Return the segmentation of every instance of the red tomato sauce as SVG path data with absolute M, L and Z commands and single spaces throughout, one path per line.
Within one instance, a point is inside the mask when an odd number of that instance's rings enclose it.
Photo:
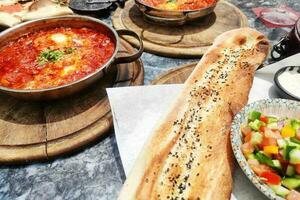
M 19 12 L 23 9 L 22 8 L 21 4 L 17 3 L 18 4 L 11 5 L 1 6 L 0 8 L 0 12 L 12 13 Z
M 115 43 L 110 37 L 106 35 L 88 28 L 69 28 L 62 27 L 52 29 L 42 30 L 25 35 L 16 40 L 11 42 L 0 50 L 0 85 L 6 87 L 16 89 L 41 89 L 54 87 L 64 85 L 80 79 L 90 74 L 99 68 L 111 58 L 115 50 Z M 50 51 L 54 51 L 58 54 L 55 58 L 51 57 L 47 57 Z
M 217 2 L 217 0 L 142 0 L 143 3 L 150 6 L 168 10 L 195 10 L 207 7 Z

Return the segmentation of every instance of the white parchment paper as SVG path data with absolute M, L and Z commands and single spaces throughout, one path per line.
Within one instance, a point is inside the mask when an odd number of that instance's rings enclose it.
M 162 115 L 168 111 L 170 105 L 176 98 L 182 89 L 182 85 L 175 85 L 138 86 L 136 87 L 127 87 L 107 89 L 108 95 L 112 109 L 115 132 L 120 155 L 126 176 L 128 175 L 135 161 L 145 142 L 150 135 L 152 130 Z M 243 200 L 263 200 L 267 199 L 263 194 L 259 192 L 243 173 L 237 164 L 234 171 L 234 186 L 232 199 Z M 250 93 L 249 102 L 264 98 L 277 97 L 275 90 L 273 86 L 272 80 L 258 78 L 256 77 Z

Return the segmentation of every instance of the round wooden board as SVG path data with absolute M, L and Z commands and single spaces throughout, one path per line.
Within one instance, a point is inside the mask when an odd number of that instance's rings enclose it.
M 163 84 L 181 84 L 185 82 L 196 66 L 198 62 L 194 62 L 179 66 L 167 71 L 156 78 L 150 83 L 154 85 Z
M 143 63 L 139 60 L 128 64 L 122 64 L 118 67 L 111 67 L 103 78 L 96 83 L 79 94 L 63 99 L 50 102 L 26 102 L 4 95 L 0 94 L 0 163 L 8 164 L 13 163 L 22 163 L 35 160 L 44 160 L 55 157 L 59 155 L 71 152 L 88 144 L 95 141 L 105 134 L 112 126 L 112 117 L 109 102 L 106 93 L 106 88 L 111 87 L 142 85 L 144 80 Z M 118 54 L 132 54 L 134 50 L 131 45 L 121 39 L 121 47 Z
M 144 21 L 142 13 L 138 9 L 133 0 L 127 1 L 124 9 L 118 8 L 115 12 L 112 18 L 113 25 L 117 29 L 129 29 L 139 34 L 143 38 L 145 51 L 162 56 L 177 57 L 201 57 L 212 43 L 215 38 L 222 33 L 236 28 L 245 27 L 248 25 L 247 17 L 235 6 L 225 1 L 220 1 L 215 8 L 215 12 L 208 16 L 183 26 L 164 26 L 151 23 Z M 138 45 L 137 41 L 129 37 L 124 38 L 136 47 Z

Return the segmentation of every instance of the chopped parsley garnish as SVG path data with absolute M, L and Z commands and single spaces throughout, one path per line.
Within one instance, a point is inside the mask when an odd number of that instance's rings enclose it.
M 167 3 L 177 3 L 177 0 L 168 0 Z
M 76 49 L 77 48 L 70 47 L 65 50 L 55 50 L 47 49 L 42 51 L 39 56 L 37 60 L 39 64 L 39 65 L 43 65 L 47 63 L 48 62 L 54 62 L 60 60 L 63 55 L 68 54 L 69 54 L 73 53 Z
M 68 48 L 64 51 L 66 52 L 64 53 L 69 54 L 73 53 L 76 49 L 77 48 L 71 47 Z
M 48 50 L 43 50 L 40 54 L 38 58 L 38 62 L 41 66 L 42 65 L 48 62 L 54 62 L 60 59 L 64 54 L 64 52 L 60 50 L 54 50 L 46 49 Z

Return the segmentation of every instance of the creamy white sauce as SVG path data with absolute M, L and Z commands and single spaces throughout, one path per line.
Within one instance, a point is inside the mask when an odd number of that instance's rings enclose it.
M 300 73 L 299 73 L 296 71 L 300 69 L 297 67 L 295 67 L 291 72 L 289 68 L 278 76 L 278 80 L 279 82 L 286 91 L 290 93 L 299 98 L 300 98 Z

